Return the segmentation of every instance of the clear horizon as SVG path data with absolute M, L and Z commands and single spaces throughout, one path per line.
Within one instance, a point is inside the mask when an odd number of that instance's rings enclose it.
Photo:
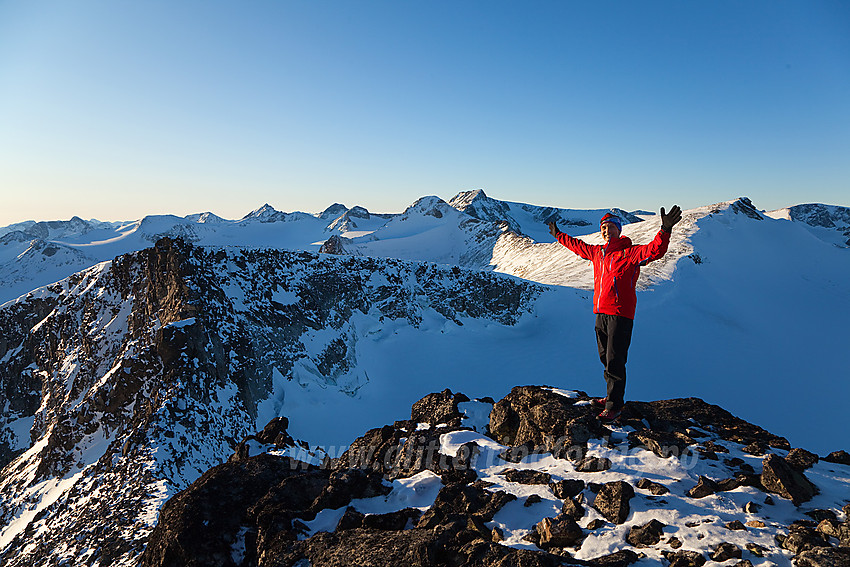
M 402 3 L 378 0 L 355 4 L 342 2 L 260 1 L 249 4 L 159 1 L 117 4 L 101 0 L 27 2 L 12 0 L 0 4 L 0 182 L 3 194 L 0 226 L 31 220 L 99 219 L 130 220 L 153 214 L 183 215 L 209 211 L 224 218 L 240 218 L 266 202 L 281 211 L 318 212 L 335 202 L 379 212 L 400 212 L 421 196 L 436 195 L 446 200 L 464 190 L 481 189 L 495 199 L 565 208 L 656 209 L 677 203 L 686 209 L 746 196 L 765 211 L 811 202 L 848 206 L 850 190 L 850 6 L 840 1 L 764 1 L 691 4 L 670 1 L 581 3 L 547 1 L 523 4 L 500 1 Z

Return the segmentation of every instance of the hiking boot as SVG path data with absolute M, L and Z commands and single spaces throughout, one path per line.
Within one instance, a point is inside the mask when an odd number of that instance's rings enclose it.
M 591 405 L 595 408 L 600 410 L 604 410 L 606 406 L 607 402 L 607 397 L 605 398 L 593 398 L 591 401 Z
M 600 413 L 597 417 L 602 423 L 612 423 L 616 421 L 620 417 L 622 410 L 618 409 L 619 410 L 605 410 Z

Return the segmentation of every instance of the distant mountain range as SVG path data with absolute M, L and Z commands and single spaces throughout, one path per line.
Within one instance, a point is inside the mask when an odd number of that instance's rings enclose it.
M 449 202 L 425 196 L 400 214 L 380 215 L 336 204 L 319 214 L 283 213 L 267 205 L 236 221 L 209 214 L 149 217 L 126 224 L 80 220 L 18 224 L 0 231 L 3 302 L 0 313 L 0 559 L 2 565 L 181 565 L 171 547 L 206 532 L 220 565 L 356 564 L 354 540 L 403 542 L 427 555 L 444 544 L 467 564 L 548 565 L 564 550 L 578 560 L 633 561 L 639 557 L 615 551 L 644 549 L 629 540 L 628 529 L 662 513 L 664 540 L 710 557 L 721 543 L 733 543 L 754 563 L 757 556 L 737 534 L 721 542 L 726 526 L 689 527 L 700 515 L 716 523 L 763 522 L 749 531 L 767 561 L 782 565 L 811 548 L 817 525 L 790 524 L 801 514 L 833 521 L 822 541 L 837 550 L 846 516 L 840 499 L 850 485 L 850 466 L 840 463 L 846 443 L 846 401 L 850 396 L 843 351 L 850 311 L 847 208 L 804 204 L 765 214 L 745 197 L 685 211 L 666 256 L 642 269 L 627 392 L 634 420 L 607 433 L 585 419 L 587 396 L 604 390 L 592 329 L 590 265 L 551 240 L 544 222 L 555 218 L 563 230 L 599 244 L 598 220 L 608 209 L 577 211 L 491 200 L 481 191 L 460 194 Z M 566 422 L 594 458 L 611 460 L 611 472 L 575 470 L 580 461 L 552 454 L 551 445 L 532 460 L 471 466 L 451 477 L 420 462 L 402 474 L 375 465 L 361 477 L 335 462 L 359 437 L 401 446 L 418 431 L 453 459 L 467 441 L 491 456 L 520 447 Z M 607 518 L 594 499 L 588 515 L 571 512 L 581 534 L 549 508 L 568 504 L 548 483 L 582 479 L 583 506 L 618 478 L 638 487 L 638 477 L 650 477 L 672 494 L 659 500 L 642 495 L 621 523 Z M 801 468 L 822 494 L 784 498 L 776 508 L 763 506 L 775 463 L 761 462 L 772 454 L 800 465 L 788 450 L 803 447 L 832 463 Z M 226 528 L 187 528 L 209 494 L 232 501 L 216 513 L 235 518 Z M 648 242 L 660 228 L 658 216 L 616 211 L 634 242 Z M 657 436 L 700 456 L 694 467 L 650 454 Z M 271 490 L 294 460 L 316 470 L 291 481 L 303 489 Z M 262 507 L 243 492 L 211 492 L 217 486 L 266 486 Z M 512 505 L 504 495 L 479 518 L 473 510 L 499 491 L 523 498 Z M 574 541 L 550 544 L 553 525 L 572 529 Z M 528 502 L 538 475 L 550 474 L 536 501 Z M 642 551 L 655 561 L 677 550 L 656 547 Z M 504 541 L 492 547 L 466 548 L 484 536 Z M 736 421 L 719 409 L 709 411 L 698 397 L 744 418 Z M 338 523 L 349 504 L 348 524 L 354 531 L 343 535 Z M 514 435 L 522 422 L 535 434 L 518 442 Z M 685 493 L 699 485 L 709 490 L 704 501 Z M 293 494 L 313 495 L 308 502 L 282 504 Z M 383 518 L 361 519 L 371 504 Z M 446 389 L 467 394 L 469 403 L 444 393 Z M 156 527 L 169 500 L 169 522 Z M 761 512 L 733 509 L 753 501 Z M 501 475 L 503 467 L 532 470 Z M 673 404 L 634 401 L 675 399 Z
M 652 225 L 654 215 L 641 211 L 630 213 L 617 208 L 588 210 L 552 208 L 491 199 L 481 189 L 458 194 L 448 203 L 436 197 L 424 197 L 399 214 L 374 214 L 361 207 L 348 208 L 337 202 L 318 214 L 280 212 L 266 204 L 238 220 L 226 220 L 208 212 L 179 217 L 168 215 L 148 216 L 138 221 L 116 222 L 87 221 L 74 216 L 70 221 L 27 221 L 0 228 L 0 304 L 120 254 L 142 250 L 162 237 L 180 238 L 197 245 L 323 251 L 444 263 L 507 273 L 542 283 L 588 288 L 588 279 L 574 276 L 575 259 L 568 252 L 552 247 L 546 224 L 551 219 L 572 236 L 588 236 L 598 232 L 598 219 L 608 211 L 620 217 L 625 225 L 647 221 Z M 842 247 L 850 247 L 850 208 L 809 203 L 763 214 L 800 224 L 818 238 Z

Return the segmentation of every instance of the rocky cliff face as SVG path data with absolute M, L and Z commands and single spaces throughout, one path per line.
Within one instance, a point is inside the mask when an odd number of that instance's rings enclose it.
M 241 439 L 263 427 L 276 374 L 288 379 L 295 365 L 309 369 L 314 379 L 352 395 L 369 379 L 356 372 L 358 334 L 350 320 L 355 313 L 371 321 L 402 320 L 416 327 L 427 310 L 450 321 L 475 316 L 510 326 L 528 311 L 541 288 L 497 275 L 382 259 L 340 258 L 276 250 L 239 250 L 194 247 L 179 240 L 161 239 L 153 248 L 123 256 L 31 293 L 0 309 L 0 407 L 4 408 L 0 423 L 0 558 L 4 565 L 55 565 L 67 560 L 76 565 L 136 565 L 164 500 L 231 456 Z
M 448 390 L 428 395 L 413 406 L 409 419 L 366 432 L 339 458 L 314 467 L 284 455 L 267 430 L 246 440 L 229 462 L 214 468 L 166 504 L 141 562 L 145 566 L 331 566 L 396 565 L 419 566 L 625 566 L 643 559 L 647 565 L 700 566 L 709 561 L 742 567 L 754 565 L 842 566 L 850 564 L 850 506 L 846 489 L 850 478 L 850 455 L 840 450 L 823 459 L 697 398 L 628 403 L 619 424 L 604 427 L 595 418 L 585 393 L 522 385 L 501 400 L 473 400 Z

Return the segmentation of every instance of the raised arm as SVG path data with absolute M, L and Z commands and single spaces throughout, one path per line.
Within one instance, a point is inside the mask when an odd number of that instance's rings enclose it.
M 673 226 L 681 220 L 681 210 L 678 205 L 674 205 L 668 214 L 662 206 L 661 211 L 661 217 L 662 221 L 661 228 L 651 243 L 641 246 L 632 247 L 633 261 L 642 265 L 661 258 L 667 251 L 669 244 L 670 237 Z
M 582 258 L 588 260 L 592 260 L 593 254 L 594 246 L 588 244 L 581 240 L 572 237 L 560 231 L 557 226 L 556 222 L 551 221 L 547 223 L 549 228 L 550 234 L 560 243 Z

